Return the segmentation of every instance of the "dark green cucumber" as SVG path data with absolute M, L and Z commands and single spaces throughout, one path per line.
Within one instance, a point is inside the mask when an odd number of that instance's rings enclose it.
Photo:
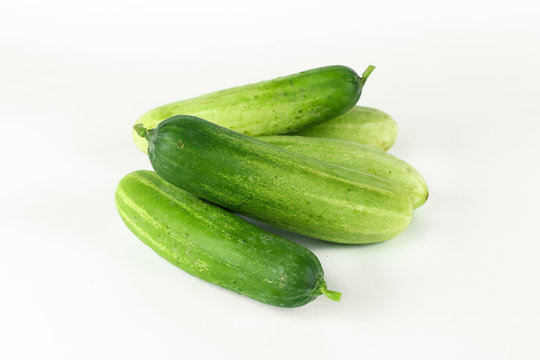
M 340 294 L 326 289 L 322 268 L 319 261 L 311 251 L 289 240 L 267 232 L 223 209 L 199 199 L 161 179 L 156 173 L 148 171 L 136 171 L 124 177 L 118 185 L 115 196 L 117 209 L 128 228 L 140 239 L 162 257 L 192 275 L 267 304 L 285 307 L 296 307 L 308 303 L 323 293 L 333 300 L 339 300 Z
M 368 146 L 352 142 L 333 139 L 317 138 L 302 136 L 279 135 L 275 136 L 264 136 L 258 138 L 267 142 L 295 152 L 310 156 L 323 161 L 342 166 L 355 170 L 366 172 L 382 177 L 400 186 L 404 192 L 409 198 L 414 208 L 421 206 L 426 200 L 428 196 L 428 188 L 422 176 L 416 169 L 406 162 L 381 150 Z
M 394 119 L 389 115 L 379 110 L 373 108 L 356 106 L 341 116 L 310 126 L 295 133 L 295 135 L 324 138 L 330 138 L 354 142 L 371 146 L 386 151 L 395 143 L 398 133 L 398 126 Z
M 136 130 L 147 137 L 149 144 L 149 157 L 155 171 L 165 180 L 188 191 L 201 198 L 242 214 L 297 233 L 333 242 L 354 244 L 378 242 L 394 237 L 405 229 L 411 220 L 412 207 L 408 199 L 395 184 L 373 175 L 352 170 L 323 162 L 311 157 L 289 151 L 249 136 L 224 128 L 199 118 L 186 115 L 179 115 L 166 120 L 151 131 L 136 125 Z
M 354 70 L 344 66 L 328 66 L 314 69 L 270 80 L 228 89 L 164 105 L 145 113 L 138 121 L 147 129 L 155 128 L 162 121 L 174 115 L 183 114 L 194 115 L 236 131 L 253 136 L 281 134 L 299 130 L 309 125 L 316 124 L 343 114 L 357 103 L 365 82 L 375 67 L 370 66 L 360 78 Z M 134 140 L 138 147 L 146 153 L 148 144 L 144 138 L 133 132 Z

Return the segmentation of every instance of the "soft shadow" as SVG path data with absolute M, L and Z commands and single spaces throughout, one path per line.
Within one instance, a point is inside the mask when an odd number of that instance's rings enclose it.
M 283 237 L 293 241 L 312 250 L 328 249 L 332 248 L 341 247 L 370 247 L 378 243 L 368 244 L 346 244 L 334 243 L 301 235 L 290 231 L 284 230 L 268 224 L 247 217 L 239 214 L 237 215 L 251 223 L 267 231 Z

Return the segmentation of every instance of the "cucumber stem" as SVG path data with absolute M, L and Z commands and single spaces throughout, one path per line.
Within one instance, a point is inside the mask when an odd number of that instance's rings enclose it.
M 149 132 L 141 123 L 138 123 L 133 126 L 135 127 L 133 127 L 137 134 L 142 137 L 145 138 L 148 136 Z
M 320 290 L 322 294 L 323 294 L 328 298 L 333 301 L 339 302 L 343 293 L 331 290 L 328 290 L 326 284 L 327 283 L 323 283 L 319 290 Z
M 373 65 L 369 65 L 368 67 L 363 73 L 361 78 L 364 83 L 368 79 L 370 75 L 376 67 Z

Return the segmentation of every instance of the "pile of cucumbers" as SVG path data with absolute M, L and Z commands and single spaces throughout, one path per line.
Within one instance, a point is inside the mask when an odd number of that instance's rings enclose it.
M 340 293 L 327 289 L 321 264 L 312 252 L 294 242 L 266 231 L 238 217 L 236 213 L 291 231 L 314 238 L 340 244 L 364 244 L 384 241 L 400 234 L 410 223 L 414 209 L 422 205 L 428 197 L 428 189 L 420 173 L 409 164 L 385 152 L 395 143 L 398 130 L 395 121 L 383 111 L 357 106 L 364 84 L 375 67 L 369 66 L 361 76 L 346 66 L 329 66 L 257 83 L 224 90 L 158 107 L 144 114 L 133 127 L 133 137 L 138 148 L 147 153 L 155 172 L 143 170 L 132 172 L 120 180 L 115 196 L 117 209 L 128 228 L 140 239 L 168 261 L 195 276 L 267 304 L 285 307 L 301 306 L 324 294 L 331 299 L 339 301 Z

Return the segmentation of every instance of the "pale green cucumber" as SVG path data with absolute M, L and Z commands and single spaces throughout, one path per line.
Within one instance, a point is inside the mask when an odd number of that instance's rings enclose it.
M 280 135 L 276 136 L 264 136 L 258 138 L 267 142 L 295 152 L 310 156 L 323 161 L 356 170 L 373 174 L 379 176 L 397 184 L 409 198 L 414 208 L 421 206 L 426 200 L 428 196 L 428 188 L 422 176 L 416 169 L 406 162 L 381 150 L 365 145 L 341 140 L 301 136 Z
M 182 114 L 198 116 L 219 125 L 251 136 L 283 134 L 299 130 L 307 126 L 331 119 L 343 114 L 354 106 L 358 100 L 365 82 L 375 67 L 370 65 L 360 78 L 354 70 L 344 66 L 329 66 L 314 69 L 270 80 L 223 90 L 193 98 L 175 102 L 158 107 L 145 113 L 138 121 L 147 129 L 152 129 L 164 120 L 172 116 Z M 133 131 L 134 140 L 138 148 L 147 153 L 147 141 Z
M 349 141 L 367 145 L 386 151 L 395 143 L 398 133 L 398 126 L 394 119 L 389 115 L 379 110 L 373 108 L 356 106 L 341 116 L 310 126 L 295 133 L 295 135 L 314 137 L 330 138 Z
M 340 294 L 326 289 L 322 268 L 318 259 L 311 251 L 291 241 L 265 231 L 229 212 L 198 198 L 168 183 L 152 171 L 135 171 L 125 176 L 120 182 L 116 190 L 115 198 L 117 209 L 128 228 L 141 240 L 166 260 L 194 276 L 268 304 L 285 307 L 294 307 L 304 305 L 322 294 L 334 300 L 339 300 Z

